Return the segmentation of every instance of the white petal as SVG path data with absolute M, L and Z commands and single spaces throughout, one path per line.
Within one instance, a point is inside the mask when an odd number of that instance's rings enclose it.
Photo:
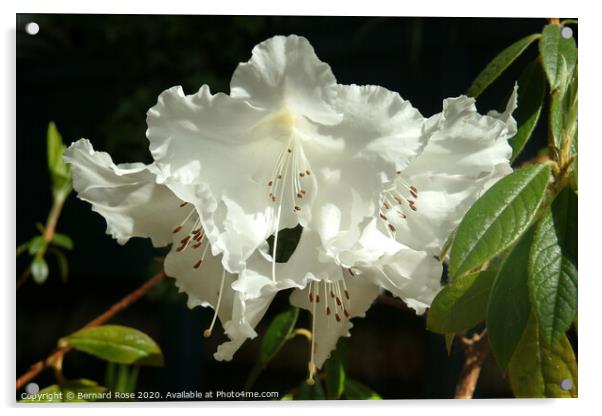
M 171 243 L 171 231 L 184 218 L 191 208 L 180 208 L 181 201 L 166 187 L 156 183 L 156 170 L 153 165 L 135 164 L 115 165 L 108 153 L 95 151 L 88 140 L 82 139 L 71 144 L 64 154 L 65 162 L 72 164 L 73 186 L 79 198 L 92 204 L 92 209 L 102 215 L 107 222 L 107 233 L 113 236 L 120 244 L 124 244 L 130 237 L 149 237 L 155 246 L 162 246 Z
M 350 337 L 349 331 L 353 326 L 350 318 L 363 317 L 379 293 L 379 287 L 358 276 L 345 278 L 346 285 L 349 295 L 349 300 L 343 295 L 339 295 L 342 305 L 338 308 L 335 301 L 326 290 L 325 282 L 320 283 L 314 282 L 311 289 L 320 294 L 320 302 L 309 302 L 309 286 L 303 290 L 296 290 L 291 294 L 290 301 L 292 305 L 303 308 L 315 314 L 315 326 L 313 330 L 315 345 L 315 363 L 318 369 L 321 368 L 336 346 L 338 340 L 341 336 Z M 343 305 L 348 312 L 349 318 L 344 315 Z M 330 314 L 327 314 L 326 307 L 330 307 Z M 340 321 L 335 318 L 338 314 Z M 314 289 L 315 284 L 318 289 Z
M 442 265 L 433 256 L 423 251 L 417 251 L 405 248 L 398 251 L 395 255 L 383 259 L 377 264 L 369 268 L 360 268 L 362 273 L 357 277 L 365 279 L 388 290 L 396 296 L 400 298 L 409 306 L 416 310 L 418 314 L 422 314 L 432 301 L 441 288 Z
M 293 113 L 323 124 L 332 124 L 338 122 L 341 118 L 330 105 L 336 94 L 335 87 L 336 81 L 329 66 L 318 59 L 313 48 L 305 38 L 294 35 L 286 36 L 275 36 L 254 47 L 250 61 L 239 65 L 233 75 L 231 82 L 231 96 L 246 99 L 254 106 L 276 112 L 280 111 L 284 104 Z

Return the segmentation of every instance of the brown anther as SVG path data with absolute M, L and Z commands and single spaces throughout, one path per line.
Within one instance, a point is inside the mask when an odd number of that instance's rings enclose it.
M 313 302 L 313 295 L 310 291 L 309 293 L 309 301 L 312 302 Z
M 316 303 L 319 303 L 320 301 L 320 296 L 318 293 L 316 296 Z
M 195 235 L 197 235 L 201 233 L 202 229 L 200 228 L 199 228 L 195 230 L 194 229 L 192 233 Z
M 305 175 L 305 173 L 304 172 L 300 172 L 299 175 L 300 177 L 304 177 Z
M 339 315 L 337 314 L 339 313 L 335 313 L 336 321 L 339 322 L 341 321 L 341 319 Z
M 173 234 L 174 232 L 174 234 L 179 232 L 182 228 L 182 226 L 180 225 L 176 227 L 175 227 L 172 232 Z
M 326 312 L 327 315 L 330 315 L 331 312 L 330 307 L 327 307 Z
M 399 174 L 397 175 L 401 174 L 401 171 L 396 171 L 396 174 Z
M 390 205 L 386 202 L 384 202 L 383 205 L 384 208 L 388 210 L 389 208 L 390 210 Z
M 271 200 L 274 202 L 276 202 L 276 198 L 273 194 L 271 197 Z
M 418 192 L 416 187 L 414 186 L 410 186 L 410 190 L 416 193 Z
M 288 151 L 288 153 L 291 153 L 292 151 L 293 150 L 289 148 Z
M 200 260 L 196 263 L 195 263 L 193 267 L 194 269 L 198 269 L 201 265 L 203 261 L 202 259 Z
M 341 304 L 341 302 L 339 298 L 338 297 L 334 298 L 336 299 L 336 302 L 339 307 Z
M 268 185 L 270 188 L 273 184 L 273 182 L 271 179 L 268 183 Z
M 411 206 L 410 204 L 410 208 L 414 211 L 417 211 L 417 207 L 416 206 L 412 204 Z
M 197 242 L 202 240 L 204 236 L 202 234 L 198 234 L 194 237 L 194 241 L 198 241 Z
M 355 274 L 350 267 L 349 269 L 348 267 L 348 272 L 349 272 L 351 276 L 355 276 Z
M 310 171 L 308 170 L 305 171 L 306 175 L 310 176 L 308 175 L 310 175 Z
M 345 317 L 349 318 L 350 316 L 350 315 L 346 308 L 343 309 Z
M 393 225 L 389 223 L 388 226 L 389 229 L 393 232 L 397 231 L 396 230 L 396 229 Z
M 182 245 L 176 248 L 177 253 L 178 252 L 181 252 L 185 247 L 185 245 Z
M 203 242 L 197 242 L 199 243 L 195 243 L 192 247 L 194 248 L 192 249 L 196 249 L 200 247 L 201 247 L 202 243 Z
M 379 215 L 382 220 L 383 218 L 383 220 L 387 221 L 387 217 L 381 213 Z
M 303 195 L 307 194 L 306 193 L 306 191 L 302 189 L 301 188 L 300 193 Z
M 295 211 L 299 211 L 302 209 L 298 206 L 295 206 L 294 209 Z
M 184 207 L 189 204 L 188 203 L 188 202 L 184 202 L 179 205 L 180 207 Z
M 400 205 L 404 204 L 403 203 L 403 201 L 400 197 L 396 196 L 394 198 L 396 202 Z
M 349 293 L 347 289 L 345 289 L 344 292 L 346 299 L 349 300 L 350 298 Z
M 330 291 L 331 298 L 334 298 L 335 296 L 334 292 L 332 291 Z
M 181 244 L 184 245 L 190 240 L 190 235 L 187 236 L 180 241 Z
M 404 213 L 398 212 L 399 216 L 403 219 L 406 219 L 407 217 Z
M 282 177 L 282 175 L 278 175 L 277 179 L 281 179 Z
M 303 194 L 300 192 L 298 192 L 297 195 L 298 198 L 303 198 Z

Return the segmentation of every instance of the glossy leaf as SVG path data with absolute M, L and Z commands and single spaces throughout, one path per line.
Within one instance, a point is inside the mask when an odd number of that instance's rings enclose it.
M 535 34 L 524 37 L 505 49 L 496 56 L 483 70 L 475 79 L 468 90 L 467 95 L 476 98 L 494 81 L 498 78 L 509 65 L 525 51 L 528 46 L 541 36 L 539 34 Z
M 49 272 L 47 263 L 43 257 L 35 256 L 30 266 L 31 272 L 33 278 L 36 283 L 40 284 L 44 283 L 47 279 Z
M 71 191 L 71 173 L 70 166 L 63 161 L 63 155 L 65 148 L 62 137 L 57 128 L 54 122 L 50 122 L 47 131 L 47 157 L 48 167 L 52 181 L 52 189 L 54 197 L 64 199 Z
M 59 246 L 68 250 L 72 250 L 73 248 L 73 242 L 71 238 L 65 234 L 55 233 L 52 240 L 52 244 Z
M 260 349 L 260 360 L 263 366 L 264 366 L 274 357 L 287 341 L 297 321 L 299 310 L 298 308 L 290 308 L 275 317 L 270 324 L 265 334 L 262 339 L 262 343 Z
M 572 190 L 567 186 L 557 197 L 537 226 L 530 254 L 529 271 L 529 286 L 533 308 L 541 328 L 541 334 L 545 342 L 549 345 L 553 343 L 568 330 L 577 313 L 577 198 Z
M 529 253 L 534 233 L 529 229 L 507 256 L 494 281 L 490 292 L 487 311 L 487 328 L 493 353 L 501 369 L 505 369 L 523 333 L 528 321 L 530 312 L 530 306 L 528 286 L 528 273 Z
M 471 328 L 486 318 L 487 303 L 491 286 L 496 275 L 496 271 L 487 270 L 482 272 L 472 273 L 455 280 L 442 289 L 435 298 L 429 310 L 427 318 L 427 330 L 442 334 L 459 332 Z
M 382 400 L 382 397 L 371 389 L 361 383 L 351 379 L 347 379 L 345 386 L 345 398 L 352 400 Z
M 450 278 L 454 279 L 476 268 L 497 255 L 516 241 L 530 224 L 542 201 L 549 178 L 550 171 L 547 166 L 539 164 L 520 169 L 503 178 L 487 191 L 469 210 L 458 227 L 451 251 L 449 267 Z
M 577 61 L 577 49 L 574 37 L 567 39 L 561 35 L 562 26 L 558 24 L 549 24 L 544 29 L 539 44 L 540 53 L 542 57 L 543 66 L 549 82 L 551 89 L 559 88 L 561 82 L 562 60 L 566 60 L 566 70 L 568 75 L 572 74 Z
M 532 314 L 528 324 L 512 358 L 509 365 L 509 378 L 515 396 L 521 398 L 547 398 L 577 397 L 577 365 L 575 355 L 567 338 L 564 334 L 550 346 L 542 342 L 535 316 Z
M 341 353 L 340 348 L 337 348 L 326 362 L 325 366 L 326 376 L 326 386 L 327 396 L 329 400 L 339 399 L 344 391 L 345 385 L 346 375 Z
M 538 122 L 541 113 L 546 91 L 545 75 L 543 69 L 539 60 L 535 60 L 523 71 L 518 81 L 518 106 L 515 115 L 518 126 L 517 133 L 509 142 L 513 150 L 511 161 L 515 160 L 522 150 L 532 134 Z
M 132 328 L 115 325 L 107 325 L 103 326 L 82 329 L 66 337 L 61 340 L 61 345 L 69 345 L 76 349 L 90 354 L 107 361 L 122 364 L 133 364 L 155 366 L 159 366 L 163 365 L 163 356 L 159 347 L 152 338 L 140 331 Z

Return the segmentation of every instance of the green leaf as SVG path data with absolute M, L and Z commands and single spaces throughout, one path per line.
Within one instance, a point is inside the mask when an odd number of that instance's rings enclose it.
M 550 173 L 549 167 L 539 164 L 517 170 L 500 180 L 478 200 L 474 204 L 466 214 L 458 228 L 451 251 L 449 269 L 452 280 L 474 269 L 497 255 L 516 241 L 527 228 L 535 215 L 543 199 Z
M 60 385 L 55 384 L 42 389 L 35 395 L 19 401 L 25 403 L 40 403 L 73 402 L 81 402 L 98 401 L 104 399 L 103 393 L 107 393 L 107 388 L 99 385 L 94 381 L 86 379 L 80 379 L 69 381 Z
M 315 380 L 315 383 L 312 385 L 308 385 L 306 381 L 303 381 L 300 386 L 297 393 L 294 397 L 294 400 L 324 400 L 326 399 L 323 388 L 319 380 Z
M 73 242 L 71 238 L 65 234 L 55 233 L 52 240 L 52 244 L 59 246 L 68 250 L 72 250 L 73 248 Z
M 534 239 L 530 254 L 529 271 L 529 287 L 532 303 L 540 325 L 542 338 L 549 346 L 568 330 L 577 313 L 577 198 L 571 189 L 566 187 L 556 198 L 536 227 Z
M 71 171 L 70 166 L 63 161 L 63 155 L 65 148 L 62 137 L 57 128 L 54 122 L 50 122 L 47 131 L 47 157 L 48 167 L 52 181 L 52 189 L 54 197 L 64 199 L 71 191 Z
M 28 251 L 30 255 L 34 255 L 38 253 L 39 251 L 44 250 L 46 249 L 47 243 L 43 236 L 36 236 L 31 239 L 29 243 L 29 247 Z
M 33 260 L 30 267 L 31 269 L 31 273 L 33 278 L 36 283 L 40 284 L 44 283 L 47 279 L 49 271 L 48 266 L 46 262 L 43 257 L 36 256 Z
M 533 238 L 533 230 L 528 230 L 508 255 L 494 281 L 490 292 L 487 311 L 487 329 L 492 350 L 501 369 L 505 369 L 520 339 L 529 318 L 530 308 L 528 285 L 528 271 L 529 251 Z
M 354 380 L 347 379 L 345 386 L 345 397 L 350 400 L 382 400 L 381 396 L 369 388 L 362 384 Z
M 535 316 L 533 313 L 509 365 L 509 378 L 515 396 L 521 398 L 547 398 L 577 397 L 577 365 L 573 350 L 566 336 L 562 336 L 550 346 L 542 342 Z
M 29 249 L 32 242 L 31 240 L 17 246 L 16 250 L 16 254 L 17 258 L 19 256 L 27 250 Z
M 68 281 L 69 267 L 68 261 L 65 255 L 59 250 L 52 247 L 49 249 L 49 253 L 52 253 L 55 257 L 57 261 L 60 276 L 62 281 L 65 283 Z
M 326 390 L 328 399 L 333 400 L 339 399 L 344 391 L 346 375 L 344 366 L 341 355 L 341 350 L 337 348 L 326 362 L 325 366 L 326 376 Z
M 445 342 L 446 350 L 448 354 L 448 356 L 450 356 L 452 352 L 455 335 L 454 333 L 444 334 L 445 340 Z
M 498 78 L 509 65 L 525 51 L 528 46 L 541 36 L 540 34 L 535 34 L 524 37 L 505 49 L 492 60 L 475 79 L 468 90 L 467 95 L 475 98 L 479 96 L 494 80 Z
M 562 60 L 566 60 L 566 68 L 567 74 L 571 75 L 575 67 L 577 60 L 577 49 L 574 37 L 567 39 L 561 35 L 562 26 L 558 24 L 549 24 L 544 29 L 539 44 L 540 53 L 542 57 L 543 66 L 551 88 L 553 90 L 559 87 L 561 82 Z
M 540 60 L 535 60 L 523 71 L 518 81 L 518 106 L 515 115 L 518 126 L 518 130 L 515 136 L 509 142 L 513 150 L 511 161 L 515 160 L 522 150 L 532 134 L 538 122 L 541 112 L 545 96 L 546 88 L 545 76 Z
M 275 317 L 270 324 L 265 334 L 262 339 L 262 343 L 260 349 L 260 360 L 263 366 L 267 365 L 284 345 L 288 339 L 297 321 L 299 310 L 298 308 L 290 308 Z
M 114 325 L 106 325 L 102 326 L 82 329 L 66 337 L 61 340 L 61 345 L 68 345 L 80 351 L 82 351 L 107 361 L 123 364 L 133 364 L 155 366 L 163 366 L 163 355 L 159 347 L 152 338 L 140 331 L 129 327 Z
M 471 328 L 486 318 L 487 303 L 490 289 L 497 271 L 487 270 L 482 272 L 472 273 L 455 280 L 442 289 L 435 298 L 429 310 L 427 318 L 427 329 L 436 333 L 445 334 L 459 332 Z

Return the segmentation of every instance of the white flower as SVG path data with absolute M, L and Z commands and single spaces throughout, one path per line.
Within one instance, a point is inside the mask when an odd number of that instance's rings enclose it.
M 240 64 L 232 76 L 230 96 L 220 93 L 213 95 L 205 84 L 195 95 L 185 95 L 180 87 L 171 88 L 160 95 L 157 105 L 149 110 L 147 120 L 151 152 L 160 171 L 159 180 L 180 184 L 173 191 L 185 200 L 198 204 L 193 196 L 197 188 L 208 189 L 216 202 L 215 211 L 201 213 L 201 221 L 215 250 L 222 252 L 225 269 L 234 272 L 242 270 L 246 261 L 267 238 L 278 230 L 301 225 L 312 229 L 321 236 L 322 244 L 334 253 L 341 250 L 342 239 L 333 237 L 331 223 L 348 230 L 356 230 L 361 221 L 378 213 L 378 197 L 395 177 L 395 172 L 405 168 L 418 154 L 425 144 L 425 118 L 397 94 L 377 86 L 338 85 L 329 66 L 318 59 L 306 38 L 277 36 L 257 45 L 249 62 Z M 351 244 L 359 235 L 350 231 L 345 237 L 345 244 Z M 273 261 L 272 280 L 276 282 L 276 265 Z M 277 236 L 272 250 L 277 250 Z
M 88 140 L 80 139 L 65 150 L 64 160 L 72 166 L 74 188 L 79 198 L 92 204 L 92 209 L 102 215 L 107 223 L 107 232 L 121 244 L 125 244 L 132 237 L 150 238 L 154 246 L 173 245 L 164 262 L 165 273 L 174 278 L 177 288 L 188 295 L 188 305 L 191 309 L 197 306 L 211 307 L 215 312 L 211 323 L 204 336 L 210 336 L 218 316 L 230 340 L 219 346 L 216 358 L 230 360 L 233 354 L 247 338 L 256 336 L 254 329 L 267 308 L 258 307 L 258 300 L 243 301 L 243 294 L 232 289 L 232 284 L 238 276 L 226 272 L 221 264 L 220 255 L 213 254 L 199 220 L 197 208 L 175 196 L 167 186 L 156 182 L 157 169 L 154 164 L 146 165 L 140 163 L 115 165 L 109 154 L 95 151 Z

